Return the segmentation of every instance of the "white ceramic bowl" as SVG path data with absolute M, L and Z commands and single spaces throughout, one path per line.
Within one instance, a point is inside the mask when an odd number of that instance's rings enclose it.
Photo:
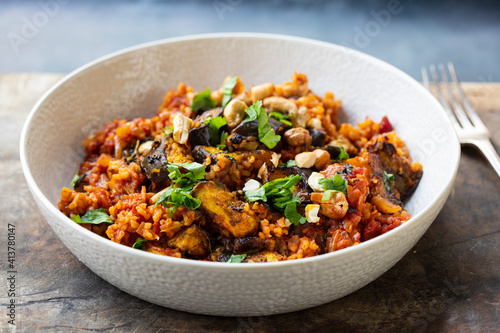
M 195 313 L 228 316 L 266 315 L 296 311 L 332 301 L 355 291 L 374 280 L 389 269 L 413 247 L 434 220 L 450 193 L 459 163 L 459 144 L 451 125 L 439 103 L 414 80 L 399 70 L 377 59 L 344 47 L 300 38 L 261 34 L 214 34 L 170 39 L 134 47 L 97 60 L 68 75 L 41 98 L 28 117 L 21 137 L 21 163 L 29 187 L 37 204 L 52 228 L 72 253 L 99 276 L 121 289 L 144 300 L 171 308 Z M 414 159 L 424 166 L 424 174 L 419 186 L 405 207 L 413 217 L 407 223 L 377 238 L 344 250 L 311 258 L 266 264 L 230 264 L 171 258 L 136 250 L 100 237 L 74 223 L 56 208 L 62 187 L 69 184 L 83 156 L 82 140 L 93 130 L 97 130 L 114 118 L 153 117 L 166 92 L 182 81 L 199 90 L 209 87 L 218 88 L 226 75 L 239 75 L 247 86 L 267 82 L 281 83 L 289 79 L 295 71 L 307 74 L 311 89 L 320 95 L 329 90 L 342 100 L 347 121 L 360 122 L 367 115 L 378 121 L 386 114 L 400 136 L 405 140 Z

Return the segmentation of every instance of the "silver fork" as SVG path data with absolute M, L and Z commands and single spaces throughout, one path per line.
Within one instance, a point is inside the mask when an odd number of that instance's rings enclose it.
M 450 61 L 447 65 L 452 82 L 451 85 L 448 79 L 448 75 L 443 64 L 439 64 L 438 66 L 442 82 L 446 89 L 449 102 L 446 99 L 441 88 L 436 69 L 434 65 L 429 66 L 432 81 L 430 83 L 426 67 L 422 67 L 422 74 L 424 85 L 432 94 L 431 84 L 435 87 L 439 100 L 446 111 L 454 127 L 461 144 L 466 144 L 473 145 L 480 149 L 500 177 L 500 159 L 498 154 L 489 139 L 490 135 L 488 130 L 475 111 L 468 102 L 464 94 L 453 65 Z M 460 99 L 455 98 L 457 95 L 453 93 L 452 84 Z

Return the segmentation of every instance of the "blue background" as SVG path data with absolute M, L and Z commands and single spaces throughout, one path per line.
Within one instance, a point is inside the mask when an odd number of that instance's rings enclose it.
M 425 64 L 453 61 L 462 80 L 487 82 L 500 80 L 500 1 L 442 1 L 396 0 L 350 1 L 290 0 L 258 1 L 242 0 L 200 1 L 112 1 L 43 0 L 39 1 L 0 1 L 0 72 L 69 72 L 94 59 L 120 49 L 141 43 L 171 37 L 193 34 L 219 32 L 266 32 L 292 35 L 316 39 L 348 46 L 387 61 L 420 80 L 420 67 Z

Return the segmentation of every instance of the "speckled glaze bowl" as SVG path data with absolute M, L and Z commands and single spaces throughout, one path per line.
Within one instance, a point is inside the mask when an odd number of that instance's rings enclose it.
M 21 141 L 21 163 L 29 187 L 38 206 L 55 232 L 72 253 L 95 273 L 124 291 L 147 301 L 171 308 L 195 313 L 226 316 L 268 315 L 295 311 L 326 303 L 358 290 L 388 270 L 410 250 L 428 228 L 441 209 L 452 188 L 459 161 L 459 144 L 451 125 L 439 103 L 414 80 L 399 70 L 377 59 L 341 46 L 294 37 L 260 34 L 218 34 L 175 38 L 134 47 L 97 60 L 71 73 L 43 96 L 30 113 L 23 130 Z M 166 92 L 182 81 L 199 90 L 218 87 L 226 75 L 239 75 L 247 86 L 267 82 L 281 83 L 289 79 L 295 71 L 307 74 L 311 89 L 319 95 L 331 90 L 344 103 L 344 120 L 357 123 L 368 115 L 378 122 L 386 114 L 400 136 L 407 144 L 414 159 L 424 166 L 424 174 L 419 186 L 405 207 L 412 216 L 410 221 L 383 235 L 354 247 L 311 258 L 274 263 L 231 264 L 172 258 L 136 250 L 105 239 L 81 227 L 62 214 L 56 207 L 62 187 L 69 184 L 83 156 L 81 143 L 86 136 L 114 118 L 153 117 Z

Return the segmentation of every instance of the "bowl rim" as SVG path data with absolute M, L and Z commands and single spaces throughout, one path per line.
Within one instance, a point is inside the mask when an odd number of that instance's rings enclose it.
M 122 251 L 125 256 L 133 256 L 139 259 L 161 263 L 186 266 L 195 268 L 218 269 L 224 268 L 229 271 L 240 271 L 259 268 L 272 269 L 280 269 L 291 266 L 306 265 L 317 263 L 358 252 L 374 246 L 390 237 L 395 237 L 406 230 L 411 224 L 418 223 L 421 217 L 431 211 L 436 202 L 448 193 L 454 182 L 458 169 L 460 158 L 460 144 L 451 123 L 442 106 L 421 84 L 407 74 L 395 67 L 377 58 L 348 47 L 332 43 L 306 38 L 287 35 L 263 33 L 232 32 L 230 33 L 219 33 L 199 34 L 168 38 L 140 44 L 119 50 L 98 58 L 72 71 L 59 81 L 43 94 L 33 107 L 24 123 L 20 139 L 20 162 L 26 181 L 34 196 L 39 200 L 40 204 L 47 208 L 53 216 L 62 221 L 71 222 L 67 225 L 75 232 L 82 233 L 84 237 L 89 237 L 92 241 L 100 243 L 114 251 Z M 208 39 L 224 39 L 227 38 L 260 39 L 277 40 L 295 42 L 334 49 L 341 52 L 349 52 L 355 56 L 381 67 L 381 68 L 405 79 L 415 90 L 431 99 L 435 107 L 439 109 L 452 135 L 452 141 L 450 149 L 454 154 L 452 161 L 452 171 L 448 175 L 443 187 L 438 193 L 435 201 L 430 203 L 414 215 L 406 222 L 388 232 L 355 246 L 333 252 L 296 260 L 262 263 L 236 263 L 214 262 L 164 256 L 135 249 L 112 241 L 96 234 L 74 223 L 55 206 L 42 192 L 35 181 L 28 166 L 26 149 L 28 133 L 37 111 L 45 102 L 50 95 L 76 76 L 109 59 L 139 50 L 165 44 Z

